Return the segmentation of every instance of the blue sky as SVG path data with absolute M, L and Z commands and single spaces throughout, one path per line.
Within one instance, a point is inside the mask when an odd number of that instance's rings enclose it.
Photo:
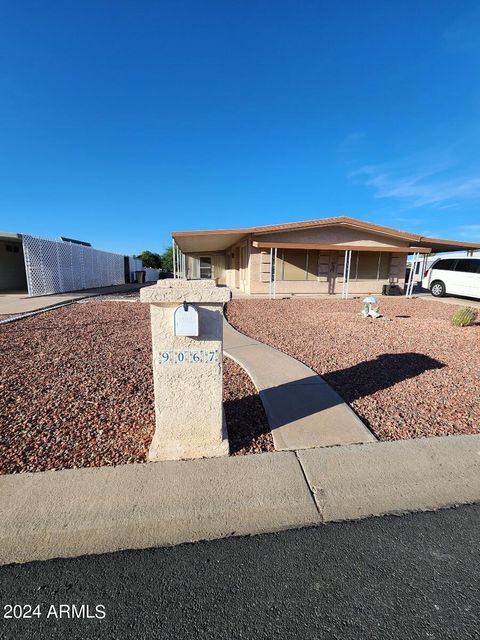
M 28 1 L 2 1 L 0 34 L 0 229 L 56 237 L 64 235 L 89 241 L 101 248 L 129 253 L 165 248 L 171 230 L 244 226 L 347 215 L 428 235 L 480 241 L 480 3 L 460 0 L 351 2 L 234 0 L 210 1 Z

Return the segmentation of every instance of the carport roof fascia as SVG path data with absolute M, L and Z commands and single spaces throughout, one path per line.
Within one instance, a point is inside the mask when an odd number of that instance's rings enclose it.
M 22 234 L 13 232 L 6 232 L 0 231 L 0 239 L 2 240 L 15 241 L 21 241 L 22 239 Z
M 348 226 L 402 239 L 419 246 L 427 247 L 435 251 L 450 251 L 465 249 L 480 249 L 480 243 L 476 243 L 427 237 L 389 227 L 368 222 L 345 216 L 334 217 L 273 225 L 227 229 L 223 229 L 188 231 L 174 231 L 171 235 L 181 250 L 188 253 L 194 251 L 182 248 L 182 239 L 195 237 L 204 239 L 223 236 L 226 243 L 219 242 L 217 248 L 211 250 L 219 250 L 226 249 L 248 235 L 255 235 L 274 232 L 285 232 L 302 229 L 338 225 Z M 199 251 L 207 251 L 210 249 L 202 248 Z

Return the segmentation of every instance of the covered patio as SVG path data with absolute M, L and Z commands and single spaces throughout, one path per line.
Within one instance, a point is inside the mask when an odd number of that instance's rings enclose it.
M 429 254 L 442 252 L 480 249 L 480 244 L 426 237 L 346 217 L 339 217 L 288 224 L 225 230 L 172 232 L 175 276 L 188 279 L 213 278 L 219 283 L 231 287 L 234 292 L 252 295 L 275 297 L 279 295 L 337 295 L 347 298 L 352 294 L 381 293 L 385 285 L 396 285 L 401 292 L 412 295 L 415 269 L 411 269 L 409 281 L 405 280 L 408 255 L 415 265 L 426 260 Z

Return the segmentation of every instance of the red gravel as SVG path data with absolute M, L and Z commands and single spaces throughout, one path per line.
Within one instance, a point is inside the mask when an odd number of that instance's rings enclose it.
M 360 314 L 362 305 L 360 300 L 295 299 L 289 300 L 234 300 L 227 307 L 228 319 L 237 329 L 250 336 L 267 343 L 300 360 L 324 377 L 341 395 L 381 440 L 392 440 L 426 436 L 480 433 L 480 324 L 465 328 L 454 327 L 449 323 L 456 306 L 418 299 L 380 298 L 380 305 L 383 318 L 376 320 L 365 320 Z
M 147 305 L 117 302 L 77 304 L 0 326 L 0 474 L 144 462 L 154 429 L 153 391 L 149 310 Z M 228 361 L 225 367 L 225 407 L 233 454 L 258 452 L 270 449 L 271 435 L 265 433 L 266 421 L 261 404 L 249 377 L 242 369 Z

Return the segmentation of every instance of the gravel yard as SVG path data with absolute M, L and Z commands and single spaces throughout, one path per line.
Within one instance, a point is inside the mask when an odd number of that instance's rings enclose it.
M 144 462 L 154 429 L 153 391 L 149 310 L 148 306 L 129 302 L 99 302 L 93 300 L 87 304 L 76 304 L 0 326 L 0 474 L 11 473 Z M 262 405 L 250 379 L 243 370 L 230 360 L 225 360 L 225 410 L 233 455 L 271 450 L 273 446 Z
M 285 300 L 233 300 L 227 307 L 228 319 L 239 331 L 279 349 L 300 360 L 324 377 L 354 409 L 380 440 L 389 440 L 453 434 L 471 434 L 480 432 L 480 322 L 469 328 L 455 328 L 449 322 L 457 306 L 427 300 L 396 298 L 380 298 L 380 306 L 383 317 L 377 320 L 364 320 L 360 313 L 362 305 L 360 300 L 295 299 Z

